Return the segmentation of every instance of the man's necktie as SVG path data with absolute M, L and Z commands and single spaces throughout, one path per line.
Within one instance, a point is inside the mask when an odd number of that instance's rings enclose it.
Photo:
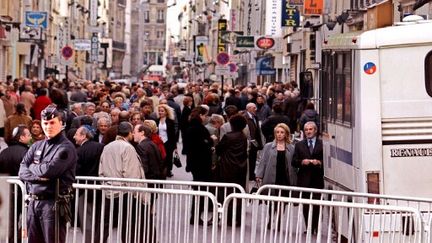
M 309 150 L 311 155 L 312 155 L 314 147 L 313 146 L 313 142 L 310 138 L 309 140 Z

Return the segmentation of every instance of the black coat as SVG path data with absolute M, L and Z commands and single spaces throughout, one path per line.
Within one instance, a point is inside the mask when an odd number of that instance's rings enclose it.
M 27 152 L 29 148 L 28 146 L 22 143 L 15 143 L 3 150 L 0 154 L 0 173 L 4 173 L 13 176 L 17 176 L 19 170 L 20 164 L 23 158 Z
M 220 104 L 216 104 L 210 103 L 209 105 L 208 103 L 209 109 L 208 116 L 211 116 L 213 114 L 222 114 L 223 112 L 222 108 Z
M 261 129 L 259 125 L 259 121 L 257 116 L 255 115 L 254 114 L 252 119 L 247 112 L 244 112 L 243 116 L 244 116 L 247 122 L 247 125 L 249 129 L 250 137 L 251 140 L 255 140 L 257 142 L 257 146 L 256 146 L 252 144 L 250 145 L 253 146 L 259 150 L 260 150 L 263 148 L 263 144 L 261 134 Z
M 172 120 L 168 118 L 165 119 L 165 120 L 167 128 L 167 133 L 168 139 L 166 143 L 164 143 L 167 151 L 171 151 L 172 152 L 176 147 L 177 142 L 178 138 L 176 135 L 176 133 L 175 122 Z M 156 121 L 157 126 L 159 126 L 160 120 L 160 118 L 159 117 Z
M 212 149 L 213 145 L 213 141 L 210 136 L 210 134 L 203 124 L 202 124 L 197 120 L 193 119 L 195 120 L 191 120 L 189 128 L 187 130 L 184 143 L 184 151 L 187 157 L 187 165 L 188 169 L 192 172 L 195 181 L 209 181 L 211 178 Z
M 104 147 L 103 143 L 99 143 L 94 141 L 85 141 L 81 146 L 77 148 L 77 153 L 78 157 L 76 175 L 79 176 L 98 176 L 100 157 Z
M 136 148 L 137 152 L 140 157 L 144 170 L 146 179 L 165 179 L 164 170 L 164 162 L 157 146 L 150 139 L 146 138 L 138 144 Z
M 311 155 L 309 149 L 306 139 L 300 142 L 296 143 L 292 162 L 292 166 L 299 169 L 297 177 L 297 186 L 303 187 L 323 189 L 324 187 L 324 182 L 323 157 L 323 147 L 322 140 L 317 138 L 316 141 L 313 152 Z M 302 159 L 315 159 L 321 161 L 321 165 L 316 165 L 310 164 L 306 165 L 302 165 Z
M 52 138 L 39 141 L 35 143 L 31 146 L 21 162 L 18 176 L 26 183 L 28 193 L 50 195 L 54 195 L 56 191 L 57 179 L 59 179 L 59 192 L 63 194 L 69 191 L 75 181 L 76 168 L 78 156 L 74 145 L 61 133 Z M 48 181 L 41 183 L 40 178 L 47 178 Z
M 229 106 L 227 105 L 232 105 L 236 106 L 239 111 L 241 107 L 241 102 L 240 98 L 235 96 L 236 95 L 230 95 L 230 96 L 226 98 L 225 103 L 225 107 Z
M 266 143 L 271 142 L 274 140 L 274 128 L 275 128 L 277 124 L 282 123 L 289 125 L 289 121 L 290 121 L 288 117 L 284 115 L 280 114 L 275 114 L 270 116 L 262 123 L 261 128 L 263 134 L 266 139 Z
M 186 106 L 184 106 L 184 107 L 181 114 L 179 122 L 179 126 L 182 133 L 182 138 L 183 138 L 189 125 L 189 116 L 191 113 L 192 109 L 190 107 Z
M 243 132 L 239 131 L 240 132 L 229 132 L 222 137 L 221 141 L 217 144 L 216 148 L 216 152 L 219 157 L 220 155 L 220 161 L 217 168 L 219 180 L 222 182 L 228 182 L 237 183 L 245 187 L 247 170 L 247 139 Z

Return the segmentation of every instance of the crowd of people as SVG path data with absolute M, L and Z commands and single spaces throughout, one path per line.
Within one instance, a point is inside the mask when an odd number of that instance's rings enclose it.
M 0 84 L 0 135 L 6 143 L 1 145 L 0 172 L 19 176 L 24 180 L 34 180 L 34 158 L 22 159 L 29 156 L 28 150 L 38 153 L 38 148 L 58 135 L 48 135 L 46 131 L 50 118 L 59 117 L 63 137 L 75 147 L 75 151 L 59 155 L 60 159 L 76 157 L 76 165 L 67 177 L 80 176 L 94 176 L 149 179 L 165 179 L 173 176 L 173 164 L 178 167 L 185 165 L 186 172 L 191 172 L 194 181 L 213 181 L 238 183 L 247 189 L 248 181 L 267 184 L 294 185 L 322 188 L 322 145 L 318 138 L 319 117 L 312 103 L 301 97 L 296 82 L 263 85 L 233 86 L 228 85 L 222 88 L 218 82 L 197 81 L 184 84 L 143 81 L 132 85 L 107 81 L 103 82 L 80 81 L 76 82 L 60 81 L 50 77 L 43 81 L 19 79 Z M 292 134 L 300 132 L 305 128 L 306 148 L 292 144 Z M 186 161 L 176 162 L 177 152 L 186 155 Z M 46 116 L 47 109 L 55 109 L 54 116 Z M 37 178 L 50 177 L 47 173 Z M 183 150 L 176 150 L 181 143 Z M 59 178 L 65 175 L 55 174 Z M 38 192 L 34 192 L 36 201 Z

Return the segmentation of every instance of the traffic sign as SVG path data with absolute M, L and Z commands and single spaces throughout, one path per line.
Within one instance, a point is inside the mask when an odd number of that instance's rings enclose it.
M 74 47 L 74 49 L 78 51 L 90 51 L 91 49 L 91 40 L 83 39 L 76 39 L 73 41 Z
M 229 75 L 226 75 L 226 78 L 237 79 L 238 77 L 238 73 L 236 72 L 232 72 L 234 73 L 230 73 Z
M 71 47 L 67 45 L 68 46 L 64 46 L 61 51 L 63 58 L 65 58 L 67 60 L 73 56 L 73 52 L 74 52 L 72 48 L 73 47 Z
M 217 75 L 229 75 L 230 73 L 230 67 L 228 66 L 223 66 L 217 65 L 215 69 L 216 76 Z
M 231 63 L 228 64 L 229 69 L 230 67 L 230 72 L 236 72 L 237 70 L 237 65 L 236 64 L 231 62 Z
M 217 63 L 221 65 L 225 65 L 229 63 L 229 60 L 230 58 L 228 54 L 224 52 L 222 52 L 218 54 L 216 58 Z

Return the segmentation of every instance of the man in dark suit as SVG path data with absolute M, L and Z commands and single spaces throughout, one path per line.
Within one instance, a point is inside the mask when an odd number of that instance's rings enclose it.
M 92 127 L 88 125 L 83 125 L 77 129 L 74 138 L 78 146 L 77 151 L 78 158 L 76 172 L 76 176 L 98 176 L 99 165 L 100 157 L 103 151 L 104 145 L 93 140 L 94 131 Z M 97 205 L 101 202 L 100 194 L 96 194 L 96 202 L 93 206 L 93 194 L 91 190 L 87 196 L 87 200 L 85 203 L 85 198 L 84 191 L 81 191 L 79 198 L 78 217 L 79 215 L 79 224 L 82 228 L 84 225 L 84 221 L 86 221 L 86 229 L 81 229 L 86 231 L 86 238 L 84 242 L 91 242 L 91 235 L 94 230 L 95 242 L 99 241 L 100 222 L 99 221 L 101 212 Z M 84 205 L 87 204 L 87 212 L 84 211 Z M 92 229 L 92 223 L 93 219 L 95 223 L 94 229 Z M 95 218 L 93 218 L 93 210 L 96 210 L 95 214 Z
M 249 131 L 249 135 L 248 137 L 250 146 L 249 147 L 248 155 L 249 167 L 249 180 L 254 182 L 255 178 L 255 171 L 257 156 L 258 151 L 263 148 L 262 135 L 260 127 L 258 118 L 256 114 L 257 106 L 253 103 L 248 103 L 246 106 L 246 110 L 243 115 L 246 119 Z
M 225 103 L 225 108 L 230 105 L 234 105 L 238 109 L 240 109 L 241 105 L 241 101 L 239 97 L 236 95 L 236 91 L 233 89 L 229 89 L 228 91 L 230 95 L 226 98 Z M 238 94 L 240 93 L 238 90 Z
M 165 169 L 161 154 L 157 146 L 152 141 L 150 138 L 152 133 L 151 128 L 146 126 L 142 124 L 135 125 L 133 136 L 134 136 L 134 140 L 137 144 L 136 149 L 139 156 L 144 169 L 146 179 L 165 179 L 165 176 L 163 174 Z
M 299 169 L 297 179 L 297 186 L 320 189 L 324 188 L 323 152 L 323 146 L 322 141 L 317 136 L 317 125 L 313 122 L 307 122 L 304 127 L 304 131 L 306 139 L 296 144 L 295 147 L 292 163 L 293 166 Z M 318 206 L 313 206 L 312 219 L 312 233 L 316 233 L 318 226 L 318 222 L 320 211 Z M 307 227 L 308 223 L 309 205 L 303 205 L 303 213 Z M 303 193 L 301 198 L 311 199 L 310 193 Z M 320 199 L 320 193 L 313 193 L 312 199 Z

